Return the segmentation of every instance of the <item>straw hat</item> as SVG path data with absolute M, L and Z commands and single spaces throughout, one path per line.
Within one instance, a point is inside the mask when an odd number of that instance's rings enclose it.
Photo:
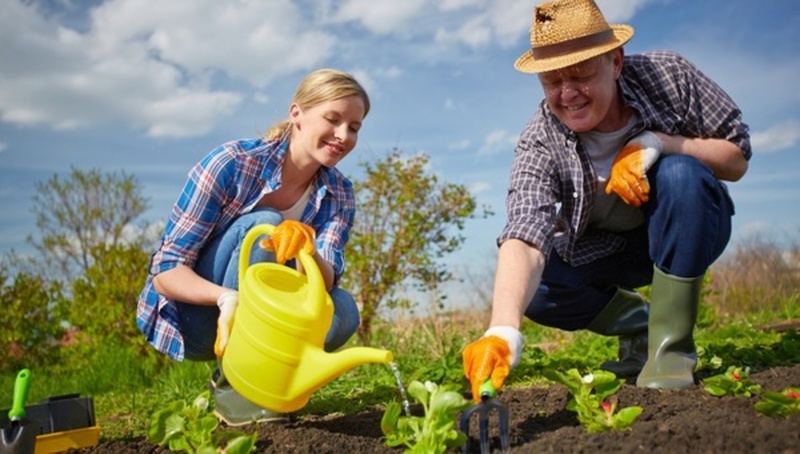
M 514 66 L 517 70 L 527 73 L 538 73 L 563 68 L 589 59 L 624 45 L 632 36 L 634 31 L 631 26 L 622 24 L 610 26 L 593 0 L 553 0 L 537 6 L 534 10 L 530 38 L 531 48 L 517 59 Z

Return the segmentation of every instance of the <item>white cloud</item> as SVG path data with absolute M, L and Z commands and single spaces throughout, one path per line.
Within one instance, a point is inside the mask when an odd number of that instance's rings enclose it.
M 521 37 L 525 37 L 525 42 L 529 42 L 529 34 L 534 8 L 543 1 L 532 4 L 515 0 L 495 0 L 485 3 L 479 0 L 449 0 L 441 3 L 439 7 L 442 11 L 458 10 L 474 6 L 482 6 L 482 10 L 472 16 L 458 22 L 459 26 L 453 29 L 442 26 L 435 32 L 435 42 L 443 44 L 462 43 L 474 48 L 496 43 L 502 47 L 516 46 Z M 611 23 L 623 22 L 631 19 L 635 13 L 654 0 L 629 0 L 622 2 L 615 0 L 599 0 L 598 4 L 606 19 Z
M 92 35 L 111 51 L 131 46 L 145 50 L 149 58 L 178 66 L 187 71 L 190 77 L 197 77 L 211 70 L 223 71 L 232 77 L 243 79 L 258 87 L 263 87 L 276 77 L 301 69 L 307 69 L 321 62 L 332 50 L 336 42 L 335 37 L 314 27 L 302 15 L 297 5 L 289 0 L 222 2 L 211 0 L 110 0 L 92 11 Z
M 0 141 L 0 152 L 1 152 L 5 151 L 8 147 L 8 144 L 6 142 Z
M 440 0 L 438 4 L 439 10 L 444 11 L 451 11 L 458 10 L 471 7 L 479 6 L 483 6 L 485 0 Z
M 478 156 L 488 156 L 503 152 L 506 152 L 514 147 L 518 138 L 518 134 L 513 134 L 503 129 L 490 132 L 485 138 L 484 143 L 478 152 Z
M 482 11 L 456 22 L 458 26 L 454 28 L 450 28 L 446 25 L 438 27 L 434 36 L 435 42 L 442 44 L 462 43 L 474 48 L 488 46 L 496 41 L 500 46 L 505 47 L 515 45 L 522 36 L 527 36 L 532 16 L 533 6 L 516 0 L 493 0 Z
M 197 131 L 209 131 L 213 125 L 213 119 L 205 112 L 215 112 L 219 115 L 224 116 L 228 115 L 237 107 L 241 100 L 241 96 L 236 94 L 222 93 L 199 93 L 188 90 L 181 89 L 165 100 L 151 102 L 145 112 L 145 116 L 148 126 L 148 135 L 155 137 L 191 137 L 197 135 Z
M 467 139 L 463 139 L 458 141 L 449 143 L 448 145 L 448 149 L 455 150 L 463 150 L 469 148 L 471 145 L 471 141 Z
M 278 77 L 316 65 L 326 58 L 336 44 L 335 38 L 308 25 L 295 5 L 288 0 L 232 3 L 209 0 L 109 0 L 90 11 L 85 33 L 71 30 L 55 22 L 58 16 L 44 17 L 34 5 L 15 1 L 5 2 L 0 19 L 0 59 L 16 63 L 5 65 L 0 73 L 0 120 L 23 126 L 42 125 L 57 129 L 78 129 L 114 122 L 137 126 L 151 135 L 163 137 L 186 137 L 206 134 L 220 119 L 237 110 L 244 96 L 240 93 L 216 88 L 213 81 L 221 75 L 248 82 L 255 87 L 263 87 Z
M 473 47 L 479 47 L 484 46 L 491 42 L 492 36 L 492 30 L 487 24 L 485 16 L 481 15 L 466 20 L 461 26 L 454 30 L 448 30 L 441 28 L 435 32 L 435 42 L 442 44 L 457 43 L 463 43 Z
M 487 192 L 491 190 L 492 186 L 489 182 L 477 182 L 471 185 L 470 185 L 469 189 L 470 193 L 474 194 L 478 194 Z
M 655 0 L 628 0 L 624 1 L 614 0 L 597 0 L 597 5 L 601 10 L 606 19 L 610 24 L 629 21 L 635 14 L 639 10 L 649 3 L 653 3 Z
M 754 151 L 764 153 L 776 152 L 794 148 L 800 141 L 800 122 L 796 119 L 791 119 L 779 124 L 772 126 L 765 130 L 751 133 L 751 144 Z
M 403 70 L 396 66 L 392 66 L 387 68 L 379 68 L 375 70 L 375 74 L 380 77 L 390 79 L 395 79 L 401 76 L 403 74 Z
M 408 29 L 410 21 L 421 14 L 426 5 L 426 0 L 404 0 L 400 1 L 374 0 L 345 0 L 333 17 L 334 22 L 357 22 L 370 31 L 379 35 L 384 35 L 398 32 L 401 34 Z
M 271 97 L 267 94 L 262 92 L 256 92 L 253 96 L 254 101 L 259 104 L 265 104 L 269 103 Z

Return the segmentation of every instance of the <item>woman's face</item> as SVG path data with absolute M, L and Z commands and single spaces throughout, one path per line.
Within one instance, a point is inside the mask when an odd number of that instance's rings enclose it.
M 541 73 L 539 77 L 549 107 L 553 114 L 572 131 L 585 132 L 593 130 L 609 132 L 620 128 L 617 107 L 617 94 L 616 81 L 621 71 L 622 63 L 622 52 L 618 50 L 611 55 L 605 54 L 562 69 Z
M 293 148 L 304 156 L 310 158 L 319 164 L 328 167 L 333 167 L 349 153 L 356 145 L 365 112 L 365 103 L 359 95 L 352 95 L 305 109 L 296 104 L 292 104 L 290 108 L 290 115 L 294 130 L 291 142 Z

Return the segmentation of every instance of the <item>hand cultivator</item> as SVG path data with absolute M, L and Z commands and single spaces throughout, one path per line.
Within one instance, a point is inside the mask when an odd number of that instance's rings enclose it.
M 460 430 L 469 436 L 469 432 L 470 420 L 476 412 L 478 415 L 479 439 L 482 454 L 490 454 L 489 427 L 490 413 L 496 409 L 499 426 L 501 450 L 505 452 L 508 448 L 509 429 L 508 422 L 508 410 L 502 402 L 496 399 L 496 391 L 488 379 L 481 387 L 481 402 L 464 411 L 461 416 L 460 425 Z M 467 454 L 469 451 L 469 441 L 462 447 L 462 454 Z

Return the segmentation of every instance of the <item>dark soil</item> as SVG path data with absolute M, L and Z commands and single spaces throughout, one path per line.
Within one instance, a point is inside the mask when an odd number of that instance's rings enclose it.
M 714 397 L 706 393 L 700 385 L 684 390 L 652 390 L 638 388 L 628 382 L 618 391 L 619 407 L 639 406 L 644 409 L 630 430 L 589 434 L 577 421 L 575 413 L 564 409 L 570 395 L 565 387 L 510 389 L 504 390 L 499 397 L 507 406 L 509 413 L 510 453 L 548 452 L 590 453 L 599 452 L 628 453 L 776 453 L 787 454 L 800 453 L 800 415 L 787 419 L 763 416 L 753 408 L 759 397 Z M 373 410 L 350 416 L 308 417 L 284 422 L 246 426 L 242 429 L 249 433 L 258 432 L 257 453 L 400 453 L 400 448 L 391 449 L 384 446 L 380 426 L 383 410 Z M 800 387 L 800 364 L 792 367 L 779 367 L 752 373 L 749 377 L 761 386 L 763 391 L 782 391 L 789 386 Z M 81 449 L 79 453 L 164 453 L 169 452 L 143 439 L 105 441 L 95 447 Z M 493 450 L 499 450 L 498 424 L 493 415 L 489 425 Z M 473 420 L 469 449 L 473 453 L 480 452 L 477 423 Z M 421 410 L 412 408 L 415 413 Z

